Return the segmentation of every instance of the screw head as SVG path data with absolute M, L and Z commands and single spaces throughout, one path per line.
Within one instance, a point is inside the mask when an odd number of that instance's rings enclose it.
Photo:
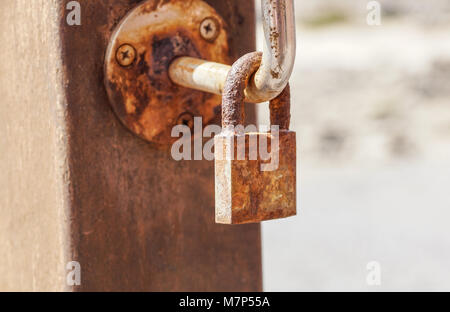
M 129 44 L 123 44 L 117 49 L 116 54 L 116 59 L 119 64 L 124 67 L 130 66 L 135 61 L 136 57 L 136 51 L 134 47 Z
M 220 32 L 220 25 L 217 19 L 213 17 L 207 17 L 201 22 L 199 31 L 202 38 L 207 41 L 214 41 L 218 36 Z

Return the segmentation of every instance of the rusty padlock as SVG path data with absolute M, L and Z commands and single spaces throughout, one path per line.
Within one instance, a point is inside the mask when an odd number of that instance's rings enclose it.
M 269 102 L 270 112 L 271 130 L 266 132 L 245 132 L 243 125 L 244 117 L 244 91 L 252 74 L 257 70 L 261 62 L 261 53 L 255 52 L 243 56 L 234 63 L 229 73 L 224 87 L 222 101 L 222 132 L 215 136 L 215 189 L 216 223 L 231 224 L 251 223 L 292 216 L 296 214 L 296 133 L 289 130 L 290 116 L 290 95 L 289 84 L 278 97 Z M 273 126 L 278 126 L 278 130 L 274 131 Z M 270 146 L 270 154 L 267 152 Z

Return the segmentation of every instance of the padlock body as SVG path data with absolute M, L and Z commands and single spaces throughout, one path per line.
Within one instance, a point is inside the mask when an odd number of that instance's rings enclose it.
M 215 165 L 216 223 L 231 224 L 238 224 L 258 222 L 296 215 L 296 132 L 285 130 L 279 130 L 277 135 L 278 144 L 274 141 L 277 137 L 270 133 L 247 133 L 239 135 L 233 134 L 220 134 L 215 137 Z M 268 148 L 262 150 L 270 150 L 270 160 L 267 156 L 260 153 L 261 139 L 266 140 Z M 245 158 L 242 157 L 242 149 L 243 135 L 245 139 Z M 258 151 L 256 159 L 254 151 Z

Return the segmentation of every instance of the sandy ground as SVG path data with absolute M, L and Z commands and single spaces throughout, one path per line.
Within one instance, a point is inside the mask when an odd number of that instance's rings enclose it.
M 370 27 L 362 23 L 347 23 L 316 29 L 299 26 L 297 59 L 291 83 L 293 91 L 292 127 L 298 134 L 298 216 L 287 220 L 264 222 L 263 227 L 263 251 L 264 287 L 266 291 L 326 290 L 450 290 L 450 31 L 450 27 L 429 27 L 403 19 L 384 22 L 380 27 Z M 381 266 L 381 286 L 368 286 L 366 264 L 371 261 L 378 261 Z M 268 124 L 267 105 L 261 104 L 259 111 L 259 124 Z

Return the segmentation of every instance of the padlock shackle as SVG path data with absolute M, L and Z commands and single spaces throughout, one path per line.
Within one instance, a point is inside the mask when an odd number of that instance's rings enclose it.
M 243 125 L 245 117 L 244 112 L 244 91 L 247 86 L 251 76 L 255 73 L 261 64 L 262 56 L 262 52 L 253 52 L 245 55 L 240 58 L 232 65 L 225 82 L 222 97 L 222 130 L 226 129 L 230 126 L 235 127 L 239 125 Z
M 228 74 L 224 87 L 222 98 L 222 127 L 224 131 L 231 126 L 235 127 L 239 125 L 244 125 L 245 114 L 244 103 L 244 92 L 251 78 L 259 67 L 261 62 L 262 56 L 261 52 L 253 52 L 245 55 L 236 61 L 232 66 Z M 271 125 L 278 125 L 280 130 L 288 130 L 290 122 L 290 88 L 288 83 L 282 92 L 275 98 L 271 100 L 269 104 Z
M 289 130 L 291 114 L 290 113 L 291 102 L 290 95 L 290 87 L 289 82 L 284 89 L 277 97 L 273 99 L 269 102 L 270 116 L 270 121 L 271 125 L 278 125 L 280 130 Z

